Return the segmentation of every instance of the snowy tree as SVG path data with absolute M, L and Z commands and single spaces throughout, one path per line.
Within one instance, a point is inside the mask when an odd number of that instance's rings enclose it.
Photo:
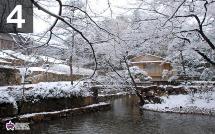
M 209 81 L 212 80 L 213 76 L 214 78 L 214 72 L 210 69 L 212 68 L 205 68 L 203 72 L 202 73 L 200 78 L 205 81 Z

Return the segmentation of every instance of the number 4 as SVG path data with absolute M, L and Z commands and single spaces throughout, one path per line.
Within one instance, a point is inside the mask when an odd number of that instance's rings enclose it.
M 25 23 L 25 19 L 22 19 L 22 5 L 17 5 L 9 15 L 7 18 L 7 23 L 16 23 L 17 24 L 17 28 L 22 28 L 22 24 Z M 14 19 L 13 17 L 17 12 L 17 19 Z

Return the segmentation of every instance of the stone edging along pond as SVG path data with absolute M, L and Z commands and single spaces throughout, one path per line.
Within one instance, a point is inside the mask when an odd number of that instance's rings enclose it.
M 69 117 L 77 115 L 79 115 L 87 113 L 97 112 L 102 111 L 109 110 L 111 107 L 110 103 L 101 102 L 97 104 L 94 104 L 78 108 L 67 109 L 59 111 L 49 112 L 45 112 L 35 113 L 20 115 L 15 117 L 9 118 L 5 118 L 0 120 L 0 127 L 1 129 L 5 129 L 5 123 L 10 122 L 8 121 L 16 122 L 20 122 L 35 123 L 50 120 L 56 119 L 62 117 Z
M 17 101 L 17 108 L 14 108 L 13 104 L 7 103 L 0 104 L 0 118 L 11 117 L 17 116 L 23 114 L 33 113 L 46 112 L 59 111 L 63 109 L 76 108 L 83 107 L 95 103 L 92 96 L 85 97 L 81 96 L 77 96 L 73 95 L 74 96 L 67 97 L 55 98 L 51 98 L 39 99 L 39 100 L 35 102 L 31 101 Z

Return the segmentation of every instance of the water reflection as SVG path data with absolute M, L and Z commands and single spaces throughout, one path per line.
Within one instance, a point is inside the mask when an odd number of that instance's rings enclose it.
M 147 111 L 140 111 L 137 107 L 137 97 L 124 97 L 111 102 L 113 107 L 110 111 L 87 114 L 79 116 L 67 118 L 36 124 L 32 128 L 32 133 L 36 133 L 65 134 L 79 134 L 83 133 L 92 134 L 141 134 L 139 133 L 148 134 L 215 134 L 215 117 L 195 115 L 186 115 L 174 114 L 158 113 Z

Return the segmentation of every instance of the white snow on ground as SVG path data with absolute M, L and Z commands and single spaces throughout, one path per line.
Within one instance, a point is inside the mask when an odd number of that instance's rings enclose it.
M 25 87 L 24 94 L 27 100 L 36 101 L 40 99 L 49 98 L 54 98 L 69 97 L 74 95 L 79 96 L 88 96 L 90 95 L 89 91 L 85 90 L 82 86 L 83 84 L 82 82 L 78 83 L 79 82 L 74 82 L 74 86 L 71 85 L 69 81 L 67 82 L 43 82 L 36 84 L 25 85 Z M 23 86 L 3 86 L 5 87 L 0 87 L 0 98 L 8 98 L 7 100 L 9 101 L 9 99 L 14 102 L 22 99 Z M 6 99 L 0 99 L 0 102 L 4 102 Z
M 213 91 L 208 91 L 210 92 L 201 93 L 197 93 L 192 96 L 191 94 L 185 95 L 173 95 L 162 97 L 163 101 L 161 104 L 146 104 L 143 106 L 143 110 L 144 109 L 155 111 L 166 112 L 187 113 L 206 114 L 210 114 L 215 115 L 215 92 Z

